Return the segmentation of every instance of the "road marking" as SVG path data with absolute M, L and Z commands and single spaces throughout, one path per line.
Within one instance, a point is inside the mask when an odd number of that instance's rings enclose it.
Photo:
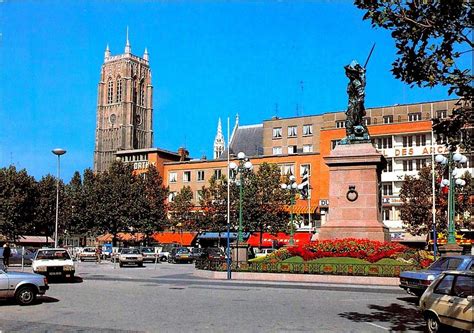
M 374 326 L 388 331 L 389 330 L 391 329 L 372 323 L 368 322 L 366 324 Z

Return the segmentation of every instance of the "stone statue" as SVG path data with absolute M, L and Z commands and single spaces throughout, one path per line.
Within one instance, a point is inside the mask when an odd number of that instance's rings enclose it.
M 351 64 L 344 67 L 346 75 L 349 79 L 349 82 L 347 87 L 348 99 L 348 107 L 346 113 L 346 119 L 345 123 L 346 131 L 346 138 L 340 141 L 341 144 L 360 143 L 370 142 L 370 139 L 367 128 L 364 122 L 364 118 L 366 114 L 364 103 L 365 97 L 366 75 L 366 70 L 355 59 Z

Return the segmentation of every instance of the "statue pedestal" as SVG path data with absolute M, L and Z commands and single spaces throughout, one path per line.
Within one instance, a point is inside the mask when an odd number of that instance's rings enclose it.
M 447 245 L 440 246 L 438 249 L 439 252 L 442 257 L 453 256 L 457 256 L 462 254 L 463 248 L 457 244 L 445 244 Z
M 232 255 L 231 253 L 232 262 L 237 263 L 247 263 L 248 261 L 248 251 L 249 245 L 245 243 L 238 243 L 240 244 L 232 243 L 234 244 L 231 244 Z
M 389 229 L 383 225 L 380 212 L 381 202 L 379 186 L 381 171 L 386 163 L 385 158 L 375 149 L 371 143 L 362 143 L 358 144 L 338 145 L 325 160 L 329 168 L 329 212 L 326 223 L 320 227 L 319 240 L 350 238 L 367 239 L 381 241 L 390 241 Z

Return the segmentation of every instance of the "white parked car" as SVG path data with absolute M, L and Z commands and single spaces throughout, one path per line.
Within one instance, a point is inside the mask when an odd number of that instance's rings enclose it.
M 36 255 L 32 263 L 33 272 L 39 274 L 51 277 L 56 277 L 69 278 L 71 281 L 74 277 L 75 271 L 75 266 L 73 261 L 69 253 L 66 249 L 62 248 L 47 248 L 43 249 L 39 249 L 36 253 Z
M 143 265 L 143 256 L 139 249 L 135 248 L 123 248 L 118 258 L 119 262 L 119 266 L 122 267 L 125 265 L 136 265 L 140 267 L 144 266 Z
M 272 248 L 268 249 L 262 249 L 257 253 L 255 253 L 255 257 L 257 258 L 258 257 L 263 257 L 268 255 L 269 254 L 273 253 L 276 250 L 275 249 L 270 249 Z

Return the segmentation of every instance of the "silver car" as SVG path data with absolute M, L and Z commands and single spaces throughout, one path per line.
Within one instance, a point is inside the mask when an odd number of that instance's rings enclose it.
M 135 248 L 123 248 L 121 252 L 118 259 L 119 259 L 119 266 L 122 267 L 125 265 L 136 265 L 140 267 L 144 266 L 143 265 L 143 256 L 139 249 Z
M 19 272 L 7 272 L 1 268 L 4 266 L 0 264 L 0 298 L 4 299 L 13 298 L 21 305 L 31 305 L 35 300 L 37 295 L 43 295 L 49 288 L 46 277 L 38 274 Z

